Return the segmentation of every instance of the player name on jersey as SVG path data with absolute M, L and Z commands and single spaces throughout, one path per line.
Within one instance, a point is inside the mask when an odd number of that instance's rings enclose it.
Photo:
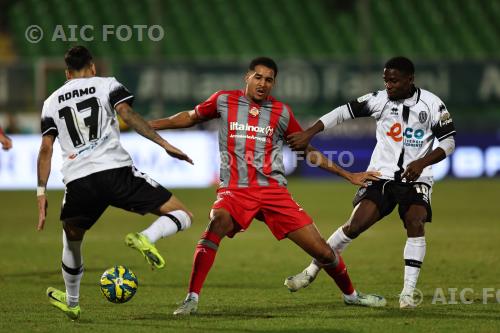
M 81 89 L 76 89 L 72 91 L 70 91 L 58 96 L 58 102 L 61 103 L 75 97 L 82 97 L 86 95 L 93 94 L 95 94 L 96 90 L 96 88 L 92 86 L 93 87 L 89 87 Z

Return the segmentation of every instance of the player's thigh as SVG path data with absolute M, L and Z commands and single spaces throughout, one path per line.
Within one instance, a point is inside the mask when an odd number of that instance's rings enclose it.
M 420 204 L 413 204 L 411 205 L 410 205 L 404 216 L 404 220 L 410 222 L 417 222 L 424 223 L 427 219 L 427 209 L 424 205 Z
M 432 221 L 431 197 L 432 189 L 429 185 L 421 183 L 413 183 L 411 187 L 404 190 L 399 196 L 399 214 L 401 219 L 405 224 L 405 228 L 409 224 L 421 221 L 423 223 Z
M 107 193 L 109 194 L 110 202 L 112 206 L 143 215 L 149 213 L 157 212 L 161 207 L 171 199 L 172 193 L 168 190 L 152 179 L 146 174 L 138 171 L 134 166 L 115 169 L 109 171 L 107 177 L 111 178 L 105 182 L 110 185 Z
M 96 180 L 94 174 L 89 176 L 75 180 L 67 184 L 60 215 L 60 220 L 63 221 L 63 226 L 70 235 L 80 233 L 77 231 L 72 231 L 72 229 L 76 230 L 81 229 L 86 230 L 90 229 L 99 218 L 108 206 L 108 202 L 101 194 L 103 191 L 102 184 Z
M 425 233 L 424 228 L 424 224 L 427 220 L 428 210 L 426 206 L 421 204 L 413 204 L 409 206 L 409 207 L 404 216 L 404 223 L 406 230 L 407 228 L 407 233 L 409 237 L 422 237 Z
M 228 189 L 222 188 L 217 191 L 217 198 L 212 207 L 209 218 L 210 218 L 210 228 L 220 224 L 229 225 L 229 220 L 233 227 L 226 235 L 232 238 L 237 232 L 246 230 L 251 224 L 253 220 L 259 212 L 260 208 L 258 197 L 258 193 L 252 189 Z
M 291 195 L 286 189 L 278 188 L 262 190 L 260 199 L 262 203 L 260 213 L 257 218 L 264 221 L 275 237 L 279 240 L 286 238 L 288 234 L 305 226 L 313 223 L 312 219 L 297 202 L 293 199 Z
M 344 232 L 346 232 L 347 236 L 351 238 L 357 237 L 360 234 L 365 231 L 382 218 L 377 204 L 373 201 L 369 199 L 362 199 L 357 205 L 354 209 L 348 222 L 344 226 Z
M 210 221 L 207 230 L 216 234 L 221 238 L 227 235 L 231 236 L 240 229 L 238 225 L 234 220 L 231 215 L 229 211 L 224 208 L 215 208 L 210 211 Z
M 307 253 L 317 260 L 322 263 L 327 263 L 334 260 L 335 256 L 332 249 L 328 245 L 316 227 L 314 223 L 312 223 L 294 231 L 287 234 L 287 237 L 300 247 Z
M 352 234 L 355 237 L 367 229 L 376 222 L 393 211 L 397 203 L 394 198 L 390 193 L 393 186 L 393 182 L 389 180 L 368 181 L 368 187 L 360 187 L 353 200 L 353 206 L 356 207 L 360 205 L 358 209 L 354 211 L 351 217 L 350 222 Z
M 178 198 L 173 195 L 171 195 L 171 197 L 166 201 L 157 209 L 156 209 L 151 212 L 157 215 L 164 215 L 176 210 L 182 210 L 186 212 L 192 217 L 192 213 L 188 211 L 186 207 Z

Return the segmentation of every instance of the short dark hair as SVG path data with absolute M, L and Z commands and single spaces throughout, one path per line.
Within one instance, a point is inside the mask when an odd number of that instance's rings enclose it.
M 73 71 L 78 71 L 91 64 L 93 59 L 91 53 L 86 47 L 82 46 L 74 46 L 67 51 L 65 55 L 65 62 L 68 70 Z
M 276 77 L 278 73 L 278 68 L 276 62 L 272 59 L 268 57 L 257 57 L 252 60 L 249 65 L 248 69 L 251 70 L 255 70 L 256 65 L 263 65 L 273 70 L 274 72 L 274 77 Z
M 398 56 L 390 59 L 386 62 L 385 67 L 385 68 L 390 69 L 394 69 L 398 70 L 403 73 L 405 73 L 409 75 L 413 75 L 415 71 L 414 65 L 412 61 L 411 60 L 407 58 L 402 56 Z

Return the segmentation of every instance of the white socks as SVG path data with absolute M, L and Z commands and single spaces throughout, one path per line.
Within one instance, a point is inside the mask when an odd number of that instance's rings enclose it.
M 347 246 L 352 242 L 352 239 L 345 235 L 344 230 L 343 232 L 343 227 L 341 226 L 333 233 L 327 241 L 327 242 L 334 251 L 340 254 L 344 251 Z
M 167 237 L 180 231 L 184 230 L 190 227 L 191 223 L 191 218 L 185 211 L 181 210 L 176 210 L 170 212 L 164 216 L 160 216 L 152 225 L 140 233 L 146 236 L 151 243 L 156 243 L 159 239 Z
M 346 236 L 341 226 L 331 235 L 327 241 L 328 245 L 337 253 L 341 254 L 344 250 L 350 243 L 353 240 L 347 236 Z M 319 266 L 315 264 L 314 259 L 309 266 L 305 270 L 309 276 L 316 277 L 320 270 Z
M 197 303 L 199 299 L 199 294 L 198 294 L 194 292 L 189 292 L 187 295 L 185 300 L 192 299 L 194 299 Z
M 412 237 L 408 238 L 404 249 L 405 271 L 404 272 L 404 287 L 402 293 L 403 294 L 413 295 L 414 290 L 416 286 L 420 270 L 423 260 L 425 256 L 426 248 L 426 244 L 425 237 Z
M 352 294 L 348 295 L 344 294 L 344 298 L 350 301 L 356 301 L 356 300 L 358 296 L 358 294 L 356 290 L 354 290 L 354 292 Z
M 63 229 L 62 272 L 62 273 L 66 288 L 66 296 L 67 304 L 71 307 L 77 306 L 79 302 L 79 294 L 80 284 L 83 274 L 83 259 L 81 255 L 81 245 L 82 241 L 68 241 L 65 233 Z

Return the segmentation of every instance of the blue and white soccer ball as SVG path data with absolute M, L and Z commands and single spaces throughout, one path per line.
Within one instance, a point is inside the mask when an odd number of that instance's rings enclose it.
M 101 291 L 107 300 L 114 303 L 124 303 L 130 300 L 136 293 L 138 286 L 138 281 L 136 275 L 131 270 L 126 267 L 121 265 L 118 265 L 106 270 L 102 275 L 100 281 L 100 287 Z

